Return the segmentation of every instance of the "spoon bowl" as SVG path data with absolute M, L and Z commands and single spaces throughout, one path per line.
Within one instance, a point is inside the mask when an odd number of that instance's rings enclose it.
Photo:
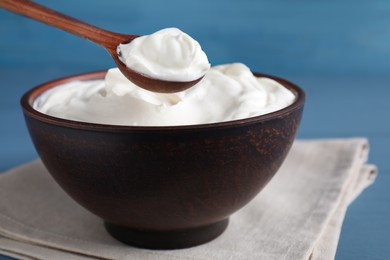
M 123 75 L 138 86 L 150 91 L 164 93 L 172 93 L 182 91 L 191 87 L 198 83 L 202 78 L 191 81 L 182 82 L 174 81 L 167 81 L 154 78 L 141 74 L 127 67 L 119 58 L 117 50 L 119 44 L 128 43 L 140 36 L 136 35 L 121 34 L 108 31 L 88 24 L 28 0 L 0 0 L 0 8 L 4 9 L 13 13 L 27 17 L 34 20 L 62 30 L 90 41 L 104 48 L 108 52 Z
M 162 93 L 173 93 L 183 91 L 193 86 L 199 82 L 203 77 L 197 79 L 192 81 L 181 82 L 175 81 L 168 81 L 152 78 L 146 75 L 141 74 L 129 68 L 120 60 L 117 52 L 113 53 L 109 51 L 111 56 L 119 69 L 125 77 L 138 86 L 150 91 Z

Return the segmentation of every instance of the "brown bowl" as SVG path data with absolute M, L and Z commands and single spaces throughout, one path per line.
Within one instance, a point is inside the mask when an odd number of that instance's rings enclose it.
M 34 144 L 41 159 L 50 173 L 62 188 L 76 201 L 91 212 L 103 219 L 107 230 L 113 237 L 125 243 L 140 247 L 160 249 L 185 248 L 207 242 L 220 235 L 227 226 L 229 216 L 249 202 L 270 180 L 278 170 L 286 156 L 294 140 L 303 110 L 305 95 L 302 90 L 293 84 L 278 78 L 273 78 L 295 93 L 296 99 L 293 104 L 279 111 L 246 119 L 218 123 L 184 126 L 148 127 L 107 125 L 79 122 L 57 118 L 43 114 L 33 109 L 32 105 L 35 99 L 46 90 L 68 81 L 102 79 L 106 72 L 96 72 L 68 77 L 42 84 L 29 91 L 22 97 L 21 102 L 27 126 Z

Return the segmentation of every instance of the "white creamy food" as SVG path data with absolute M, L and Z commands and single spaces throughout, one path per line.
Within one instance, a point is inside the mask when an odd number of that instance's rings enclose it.
M 170 81 L 184 82 L 191 81 L 201 78 L 209 70 L 210 66 L 207 56 L 201 48 L 200 44 L 188 35 L 176 28 L 168 28 L 149 35 L 139 37 L 127 44 L 120 44 L 118 47 L 120 60 L 129 68 L 141 74 L 152 78 Z
M 171 94 L 164 94 L 151 92 L 138 87 L 125 78 L 118 69 L 110 69 L 104 80 L 82 81 L 76 81 L 63 84 L 47 91 L 37 98 L 33 105 L 36 110 L 55 117 L 85 122 L 118 125 L 155 126 L 191 125 L 228 121 L 252 117 L 265 114 L 279 110 L 293 103 L 295 99 L 294 94 L 286 88 L 272 79 L 255 77 L 245 65 L 238 63 L 213 67 L 208 71 L 202 81 L 193 87 L 185 91 Z

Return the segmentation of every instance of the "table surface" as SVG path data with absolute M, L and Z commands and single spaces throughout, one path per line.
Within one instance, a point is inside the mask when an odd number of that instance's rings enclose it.
M 146 0 L 136 4 L 123 0 L 108 2 L 88 0 L 50 1 L 42 0 L 38 2 L 106 29 L 126 33 L 147 34 L 166 27 L 178 27 L 187 32 L 200 42 L 213 65 L 239 61 L 245 63 L 253 70 L 286 78 L 304 88 L 307 93 L 307 102 L 298 138 L 326 138 L 367 137 L 371 143 L 370 162 L 378 166 L 379 174 L 375 184 L 367 189 L 348 209 L 335 259 L 390 259 L 390 190 L 390 162 L 389 158 L 390 136 L 390 82 L 390 1 L 323 1 L 317 4 L 307 0 L 293 1 L 254 1 L 246 0 L 228 3 L 222 0 L 189 2 L 174 0 L 169 0 L 159 4 Z M 103 49 L 83 40 L 24 18 L 0 10 L 0 77 L 1 81 L 0 110 L 0 172 L 37 158 L 25 126 L 18 100 L 25 91 L 38 84 L 52 79 L 77 73 L 105 69 L 115 66 Z M 9 258 L 0 255 L 0 260 Z

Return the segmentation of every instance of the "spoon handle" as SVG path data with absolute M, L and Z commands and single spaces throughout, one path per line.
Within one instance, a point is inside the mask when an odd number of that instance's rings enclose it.
M 94 43 L 99 45 L 108 50 L 116 49 L 118 43 L 128 42 L 134 38 L 129 35 L 121 34 L 110 32 L 83 22 L 33 2 L 28 0 L 0 0 L 0 7 L 13 13 L 24 16 L 62 30 L 72 34 L 91 41 Z

